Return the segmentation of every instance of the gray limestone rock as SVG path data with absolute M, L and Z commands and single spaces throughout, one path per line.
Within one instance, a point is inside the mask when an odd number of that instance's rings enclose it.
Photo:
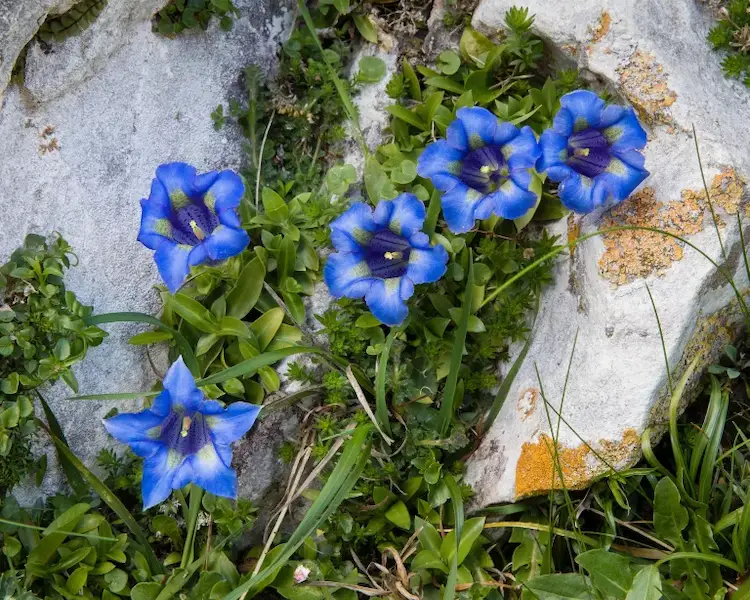
M 0 261 L 22 242 L 25 234 L 59 231 L 74 248 L 81 262 L 65 281 L 84 303 L 94 304 L 96 312 L 137 311 L 153 314 L 159 312 L 158 297 L 151 287 L 159 281 L 151 252 L 136 241 L 140 220 L 139 199 L 147 195 L 157 165 L 178 159 L 195 165 L 199 171 L 238 167 L 242 153 L 240 132 L 214 130 L 209 113 L 239 90 L 237 82 L 245 66 L 255 62 L 266 72 L 274 69 L 278 45 L 291 28 L 293 0 L 234 0 L 242 13 L 231 32 L 222 32 L 214 22 L 207 32 L 187 32 L 172 40 L 152 33 L 150 17 L 164 0 L 111 0 L 96 21 L 83 33 L 51 46 L 47 54 L 35 43 L 30 47 L 26 68 L 26 88 L 7 87 L 0 109 Z M 160 376 L 151 366 L 143 347 L 128 346 L 127 339 L 144 327 L 130 324 L 107 326 L 110 337 L 75 368 L 82 394 L 148 390 Z M 72 393 L 61 383 L 45 391 L 75 453 L 91 467 L 100 448 L 112 445 L 100 421 L 113 403 L 65 400 Z M 6 60 L 0 65 L 0 81 L 4 87 L 14 60 L 54 2 L 37 0 L 0 1 L 0 50 Z M 278 461 L 245 457 L 254 464 L 253 476 L 240 485 L 244 493 L 255 498 L 274 480 Z M 47 446 L 50 469 L 41 490 L 28 484 L 18 491 L 24 503 L 61 488 L 63 479 Z M 249 434 L 251 440 L 277 436 L 265 423 Z M 164 357 L 155 356 L 156 370 L 165 370 Z M 131 410 L 137 403 L 117 403 L 119 410 Z
M 467 482 L 475 487 L 477 507 L 549 491 L 556 472 L 550 450 L 559 424 L 554 410 L 545 411 L 545 400 L 567 420 L 559 425 L 558 453 L 567 488 L 583 487 L 611 467 L 622 468 L 639 458 L 641 434 L 651 425 L 658 434 L 663 428 L 668 390 L 667 372 L 657 323 L 646 285 L 650 288 L 663 330 L 666 353 L 674 382 L 695 359 L 698 371 L 717 358 L 722 346 L 732 340 L 740 322 L 733 290 L 708 260 L 679 240 L 648 232 L 626 231 L 593 238 L 556 262 L 555 283 L 545 292 L 527 358 L 513 384 L 500 415 L 469 462 Z M 556 224 L 555 231 L 565 241 L 606 227 L 628 225 L 658 227 L 684 237 L 736 276 L 740 290 L 747 287 L 736 213 L 745 216 L 745 178 L 749 172 L 750 109 L 746 88 L 723 77 L 718 54 L 713 53 L 705 39 L 711 20 L 695 2 L 599 0 L 566 4 L 537 0 L 523 2 L 536 17 L 534 26 L 562 66 L 577 66 L 594 87 L 604 88 L 636 108 L 650 135 L 645 154 L 650 175 L 635 195 L 621 206 Z M 501 28 L 505 12 L 516 2 L 512 0 L 482 0 L 474 16 L 473 25 L 491 34 Z M 699 135 L 701 153 L 724 248 L 722 252 L 704 194 L 691 125 Z M 571 365 L 564 402 L 562 397 L 569 361 Z M 694 388 L 697 376 L 691 377 L 688 388 Z

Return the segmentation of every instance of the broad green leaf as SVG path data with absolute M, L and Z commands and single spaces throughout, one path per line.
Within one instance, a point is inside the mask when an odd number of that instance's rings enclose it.
M 575 559 L 578 564 L 588 571 L 592 584 L 600 591 L 606 595 L 624 600 L 631 586 L 633 579 L 630 569 L 630 561 L 626 558 L 613 552 L 601 549 L 594 549 L 578 555 Z
M 53 350 L 53 353 L 56 359 L 61 362 L 69 358 L 71 352 L 71 348 L 70 341 L 66 338 L 60 338 L 57 342 Z
M 222 335 L 234 336 L 242 338 L 251 338 L 254 336 L 245 322 L 235 317 L 229 316 L 225 316 L 219 321 L 220 333 Z
M 253 322 L 250 326 L 251 332 L 256 336 L 260 350 L 264 351 L 271 342 L 276 334 L 284 318 L 284 312 L 279 306 L 266 312 Z
M 281 196 L 271 188 L 265 186 L 262 190 L 261 197 L 265 214 L 270 219 L 275 223 L 281 223 L 287 220 L 289 213 L 289 207 Z
M 466 27 L 463 32 L 459 44 L 459 50 L 463 58 L 468 61 L 470 60 L 482 68 L 486 65 L 482 57 L 492 50 L 496 45 L 484 35 L 471 27 Z
M 654 564 L 641 569 L 634 578 L 632 586 L 626 595 L 626 600 L 660 600 L 662 597 L 662 581 L 658 569 Z
M 172 310 L 183 318 L 198 330 L 208 333 L 216 333 L 218 328 L 216 320 L 212 313 L 198 301 L 184 294 L 178 292 L 169 298 L 168 303 Z
M 151 527 L 154 532 L 159 532 L 170 539 L 178 549 L 181 549 L 183 545 L 183 541 L 179 526 L 173 517 L 166 515 L 156 515 L 151 522 Z
M 152 582 L 142 582 L 137 584 L 132 588 L 130 596 L 132 600 L 155 600 L 159 594 L 162 588 L 158 583 Z
M 89 556 L 94 550 L 94 548 L 90 546 L 85 546 L 87 547 L 80 548 L 71 552 L 49 568 L 51 572 L 58 572 L 65 571 L 76 565 Z
M 365 187 L 372 204 L 376 204 L 384 199 L 391 199 L 396 197 L 397 192 L 387 175 L 378 161 L 374 157 L 370 156 L 367 160 L 365 165 L 364 178 Z
M 521 231 L 532 221 L 541 202 L 543 182 L 542 178 L 534 171 L 530 171 L 531 178 L 531 182 L 528 190 L 536 195 L 535 204 L 522 216 L 513 220 L 517 231 Z
M 288 236 L 284 236 L 279 248 L 277 256 L 278 282 L 284 281 L 284 279 L 293 275 L 295 268 L 297 250 L 296 252 L 296 243 Z
M 462 535 L 458 545 L 458 551 L 457 562 L 459 566 L 461 565 L 470 551 L 474 543 L 482 532 L 485 524 L 485 517 L 478 517 L 467 520 L 465 523 Z M 455 531 L 451 531 L 443 538 L 440 549 L 440 552 L 446 563 L 450 563 L 456 552 L 456 542 Z
M 6 378 L 1 380 L 0 386 L 0 390 L 5 394 L 10 395 L 17 393 L 19 385 L 19 374 L 16 372 L 11 372 Z
M 463 86 L 452 79 L 444 76 L 433 76 L 425 79 L 425 84 L 443 90 L 459 95 L 463 94 L 466 90 Z
M 370 313 L 365 313 L 358 317 L 355 323 L 356 327 L 365 329 L 373 327 L 380 326 L 380 321 Z
M 411 183 L 417 177 L 416 164 L 412 161 L 407 159 L 403 161 L 392 170 L 390 176 L 392 181 L 398 184 L 405 185 Z
M 381 58 L 372 56 L 364 56 L 359 62 L 359 70 L 357 76 L 357 81 L 368 83 L 375 83 L 382 80 L 386 73 L 386 67 L 385 63 Z
M 414 527 L 421 545 L 424 550 L 440 551 L 441 541 L 440 535 L 434 526 L 427 521 L 418 516 L 415 516 Z
M 451 50 L 446 50 L 439 55 L 437 61 L 437 66 L 440 71 L 446 75 L 452 75 L 457 72 L 461 65 L 461 60 L 458 54 Z
M 378 37 L 377 32 L 370 17 L 367 15 L 362 15 L 356 14 L 352 16 L 355 26 L 364 39 L 374 44 L 378 44 Z
M 4 536 L 2 550 L 3 554 L 8 557 L 12 558 L 20 552 L 22 548 L 21 544 L 16 538 L 6 534 Z
M 689 516 L 687 511 L 680 502 L 680 492 L 671 479 L 664 477 L 656 484 L 654 495 L 654 527 L 659 538 L 679 547 L 683 543 L 682 532 L 688 524 Z
M 422 120 L 416 113 L 400 105 L 390 105 L 385 108 L 393 116 L 407 123 L 416 127 L 422 131 L 426 131 L 429 130 L 429 125 Z
M 255 305 L 262 291 L 266 272 L 265 266 L 259 257 L 255 257 L 243 268 L 234 287 L 230 291 L 227 296 L 227 315 L 241 319 L 245 317 L 252 309 Z
M 590 584 L 587 578 L 580 574 L 567 573 L 561 574 L 542 575 L 525 582 L 522 600 L 595 600 L 595 596 L 590 593 Z
M 435 569 L 447 574 L 448 570 L 439 553 L 433 550 L 426 549 L 419 552 L 414 558 L 411 563 L 411 570 L 416 571 L 422 569 L 426 569 L 430 570 Z
M 79 567 L 72 572 L 68 578 L 66 584 L 66 588 L 72 595 L 78 595 L 85 585 L 88 577 L 89 568 L 85 567 Z
M 416 73 L 405 57 L 402 61 L 402 65 L 403 73 L 409 86 L 409 92 L 412 99 L 420 102 L 422 99 L 421 87 Z
M 57 518 L 46 528 L 42 534 L 42 538 L 39 543 L 29 554 L 27 558 L 28 562 L 44 565 L 53 557 L 59 547 L 65 539 L 68 531 L 72 531 L 83 516 L 90 509 L 90 505 L 83 503 L 78 503 L 70 508 Z
M 402 529 L 407 530 L 411 529 L 411 518 L 408 509 L 403 501 L 399 501 L 394 504 L 386 511 L 385 516 L 387 519 Z
M 20 409 L 17 402 L 11 402 L 9 406 L 0 413 L 0 425 L 9 429 L 16 427 L 18 425 L 20 417 Z

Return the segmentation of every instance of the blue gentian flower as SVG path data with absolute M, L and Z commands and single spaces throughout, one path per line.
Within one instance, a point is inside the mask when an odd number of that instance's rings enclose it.
M 176 162 L 159 166 L 152 184 L 149 198 L 141 200 L 142 216 L 138 240 L 147 247 L 155 251 L 155 259 L 160 275 L 171 293 L 175 293 L 187 277 L 190 267 L 209 261 L 221 261 L 240 253 L 249 244 L 249 236 L 241 227 L 237 209 L 244 194 L 244 186 L 241 177 L 231 170 L 213 171 L 198 175 L 195 168 L 185 163 Z
M 473 228 L 475 220 L 488 218 L 492 213 L 504 218 L 514 219 L 522 216 L 535 205 L 538 196 L 529 190 L 531 175 L 529 169 L 533 168 L 540 154 L 536 138 L 530 127 L 526 126 L 520 129 L 509 123 L 499 121 L 495 114 L 481 107 L 462 107 L 457 112 L 457 118 L 447 128 L 447 139 L 441 139 L 427 146 L 419 158 L 417 172 L 421 177 L 430 178 L 435 186 L 444 192 L 442 199 L 443 215 L 449 229 L 455 233 L 464 233 Z
M 586 213 L 605 203 L 609 195 L 618 202 L 625 200 L 650 173 L 644 168 L 645 159 L 639 151 L 646 145 L 647 137 L 632 108 L 615 105 L 608 105 L 592 91 L 578 90 L 561 97 L 561 108 L 554 118 L 553 128 L 544 131 L 540 139 L 542 155 L 537 165 L 539 172 L 546 171 L 550 180 L 560 182 L 559 197 L 566 207 L 577 212 Z
M 386 325 L 392 326 L 400 324 L 407 317 L 408 309 L 405 303 L 413 294 L 415 284 L 435 282 L 445 274 L 448 254 L 442 246 L 431 246 L 428 236 L 421 231 L 425 217 L 425 206 L 414 194 L 403 193 L 393 200 L 379 202 L 375 210 L 363 203 L 355 203 L 344 213 L 331 223 L 331 241 L 338 252 L 330 255 L 324 269 L 325 282 L 334 297 L 363 298 L 373 315 Z
M 197 386 L 181 356 L 169 369 L 163 381 L 164 391 L 155 397 L 151 408 L 137 413 L 124 413 L 105 420 L 104 424 L 109 433 L 118 440 L 129 445 L 134 453 L 144 458 L 142 484 L 142 491 L 144 510 L 169 498 L 172 489 L 179 489 L 191 482 L 214 495 L 235 498 L 237 493 L 237 475 L 231 467 L 232 454 L 230 444 L 239 439 L 253 426 L 261 407 L 243 402 L 234 402 L 225 409 L 216 400 L 207 400 Z

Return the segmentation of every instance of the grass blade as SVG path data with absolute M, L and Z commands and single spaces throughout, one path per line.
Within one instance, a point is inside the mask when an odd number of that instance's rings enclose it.
M 455 396 L 458 377 L 462 363 L 462 359 L 468 327 L 468 322 L 471 310 L 473 285 L 473 257 L 471 249 L 469 249 L 468 260 L 469 265 L 460 318 L 456 331 L 451 356 L 450 368 L 443 391 L 442 401 L 440 409 L 440 420 L 441 424 L 440 433 L 443 438 L 449 430 L 454 413 Z
M 294 346 L 269 352 L 267 352 L 239 363 L 208 377 L 196 380 L 196 385 L 200 387 L 208 385 L 221 383 L 230 379 L 245 376 L 253 372 L 262 367 L 271 365 L 286 357 L 301 353 L 324 354 L 319 348 L 308 346 Z
M 0 518 L 0 524 L 39 531 L 47 531 L 47 528 Z M 66 536 L 79 537 L 100 541 L 117 542 L 117 538 L 104 537 L 91 534 L 79 533 L 68 531 L 64 531 Z
M 56 450 L 59 462 L 70 486 L 77 496 L 83 496 L 89 491 L 82 477 L 71 461 L 69 461 L 65 455 L 58 450 Z M 50 432 L 67 447 L 68 444 L 61 427 L 54 413 L 42 395 L 37 390 L 36 394 L 41 404 L 47 420 L 47 426 Z
M 349 442 L 345 445 L 340 458 L 324 486 L 287 542 L 283 545 L 283 549 L 270 564 L 263 567 L 257 574 L 225 596 L 221 600 L 235 600 L 249 593 L 258 592 L 254 588 L 285 564 L 304 541 L 308 537 L 335 511 L 348 494 L 356 482 L 370 457 L 369 443 L 365 443 L 372 428 L 369 424 L 355 429 Z
M 200 373 L 200 368 L 191 346 L 183 335 L 176 330 L 168 326 L 157 318 L 144 313 L 134 312 L 114 312 L 98 315 L 93 315 L 85 319 L 85 322 L 90 325 L 97 325 L 109 323 L 124 322 L 137 322 L 150 324 L 162 330 L 170 333 L 174 339 L 178 349 L 190 371 L 197 377 Z
M 669 411 L 669 427 L 670 441 L 677 469 L 677 484 L 681 492 L 684 491 L 684 484 L 685 476 L 688 472 L 678 433 L 677 421 L 679 404 L 688 381 L 697 367 L 698 356 L 688 366 L 673 392 L 670 400 Z M 692 489 L 694 486 L 692 481 L 688 480 L 688 483 Z M 693 497 L 689 494 L 684 494 L 687 497 Z
M 391 435 L 390 421 L 386 399 L 386 385 L 387 369 L 390 352 L 394 341 L 394 335 L 396 330 L 391 329 L 379 358 L 377 369 L 376 382 L 376 414 L 378 423 L 385 433 Z
M 125 400 L 129 400 L 155 396 L 158 395 L 159 391 L 147 391 L 143 392 L 127 392 L 119 393 L 97 394 L 92 394 L 67 397 L 66 400 L 93 400 L 102 401 Z
M 147 537 L 132 515 L 119 499 L 95 474 L 90 471 L 70 449 L 67 445 L 50 432 L 50 436 L 58 451 L 75 467 L 82 477 L 108 506 L 113 510 L 133 534 L 141 546 L 140 550 L 148 561 L 152 572 L 160 574 L 164 572 L 163 567 L 154 553 Z
M 454 523 L 456 546 L 456 550 L 452 558 L 448 577 L 443 596 L 443 600 L 453 600 L 455 597 L 455 590 L 457 581 L 458 557 L 460 544 L 463 531 L 464 519 L 463 497 L 459 486 L 453 477 L 449 475 L 444 478 L 444 482 L 448 488 L 450 493 L 453 506 L 454 516 Z M 471 278 L 466 281 L 471 281 Z

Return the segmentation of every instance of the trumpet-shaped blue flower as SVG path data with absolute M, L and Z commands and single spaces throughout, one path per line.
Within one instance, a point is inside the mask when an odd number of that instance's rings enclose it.
M 647 136 L 632 108 L 615 105 L 608 105 L 594 93 L 586 90 L 578 90 L 561 97 L 561 108 L 554 118 L 553 127 L 543 132 L 540 141 L 542 155 L 537 165 L 539 172 L 545 171 L 551 180 L 560 182 L 559 197 L 565 206 L 577 212 L 586 213 L 605 203 L 609 195 L 619 202 L 627 198 L 650 173 L 644 168 L 645 160 L 639 150 L 646 146 Z
M 468 232 L 474 225 L 475 220 L 488 218 L 492 213 L 510 219 L 521 217 L 536 204 L 537 196 L 529 190 L 531 175 L 529 169 L 533 168 L 541 154 L 533 131 L 527 125 L 520 130 L 508 122 L 500 122 L 496 116 L 486 109 L 478 107 L 462 107 L 457 112 L 457 118 L 448 126 L 446 137 L 427 146 L 419 158 L 417 171 L 420 176 L 431 179 L 434 185 L 443 192 L 442 199 L 443 216 L 450 230 L 455 233 Z
M 400 324 L 409 313 L 405 302 L 413 295 L 415 284 L 435 282 L 445 274 L 448 254 L 442 246 L 431 246 L 428 236 L 421 231 L 425 217 L 425 206 L 412 194 L 403 193 L 393 200 L 379 202 L 375 210 L 362 203 L 354 204 L 331 224 L 331 241 L 338 252 L 330 255 L 324 269 L 325 282 L 334 297 L 364 298 L 373 315 L 383 323 L 392 326 Z
M 152 182 L 149 198 L 141 200 L 142 216 L 138 240 L 147 247 L 155 251 L 155 259 L 160 275 L 170 291 L 174 294 L 187 277 L 190 267 L 209 261 L 221 261 L 240 253 L 249 244 L 249 236 L 241 227 L 237 209 L 244 194 L 244 186 L 239 175 L 230 170 L 214 171 L 198 175 L 195 168 L 185 163 L 176 162 L 160 165 L 156 171 L 156 177 Z
M 205 399 L 203 394 L 196 386 L 192 375 L 180 357 L 169 369 L 163 381 L 164 389 L 154 400 L 151 408 L 137 413 L 124 413 L 105 420 L 104 424 L 109 433 L 118 440 L 129 445 L 135 454 L 144 458 L 142 484 L 142 491 L 144 510 L 169 498 L 172 489 L 179 489 L 191 482 L 214 495 L 236 498 L 237 486 L 236 472 L 231 468 L 232 454 L 230 444 L 239 439 L 253 426 L 261 407 L 243 402 L 235 402 L 225 409 L 217 401 Z

